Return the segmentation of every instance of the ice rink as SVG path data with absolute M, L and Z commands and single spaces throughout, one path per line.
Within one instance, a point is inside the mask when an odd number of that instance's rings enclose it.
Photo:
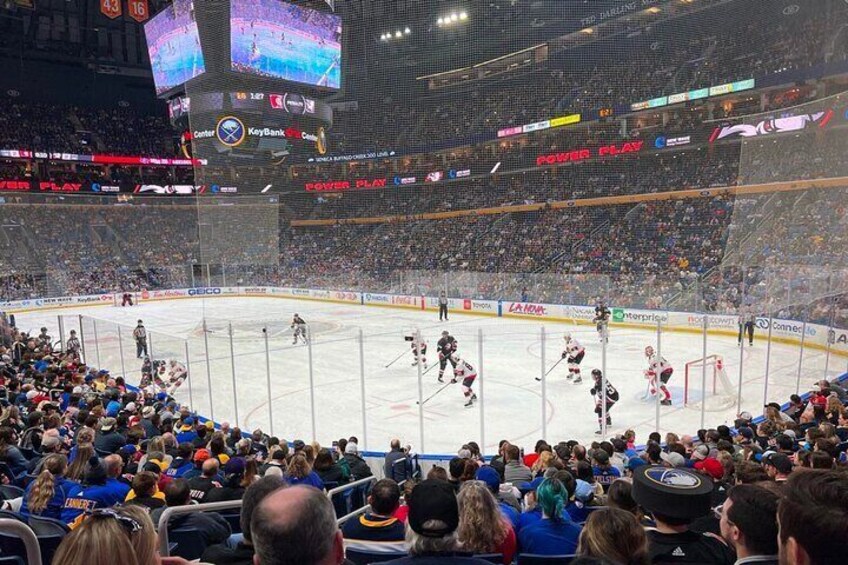
M 387 450 L 393 436 L 426 454 L 454 453 L 463 442 L 478 441 L 490 455 L 503 438 L 531 448 L 537 439 L 590 441 L 597 438 L 590 371 L 602 365 L 602 347 L 592 326 L 457 314 L 441 324 L 436 313 L 275 298 L 234 297 L 230 298 L 187 299 L 148 303 L 129 308 L 97 307 L 17 314 L 17 327 L 37 332 L 43 325 L 58 339 L 60 316 L 65 331 L 82 326 L 87 363 L 125 373 L 130 384 L 138 384 L 140 365 L 130 333 L 137 319 L 143 319 L 151 337 L 152 356 L 157 359 L 189 359 L 190 383 L 175 393 L 180 402 L 191 402 L 198 413 L 248 430 L 259 429 L 289 440 L 315 438 L 325 445 L 340 437 L 359 436 L 361 448 L 377 451 Z M 611 412 L 612 422 L 608 435 L 634 428 L 639 442 L 656 429 L 656 402 L 646 398 L 644 346 L 657 346 L 657 331 L 612 328 L 607 351 L 607 376 L 621 396 Z M 465 408 L 460 384 L 449 386 L 418 410 L 419 380 L 405 336 L 418 328 L 429 344 L 428 363 L 437 363 L 435 345 L 443 328 L 449 330 L 459 342 L 459 354 L 482 372 L 474 387 L 480 399 L 472 408 Z M 799 386 L 802 394 L 827 372 L 830 377 L 844 372 L 846 359 L 821 351 L 773 342 L 768 367 L 768 399 L 783 403 Z M 660 408 L 660 432 L 694 433 L 700 426 L 701 410 L 683 406 L 684 363 L 703 357 L 703 335 L 669 332 L 661 334 L 662 354 L 676 370 L 669 384 L 674 406 Z M 754 345 L 742 350 L 742 408 L 756 414 L 762 413 L 768 348 L 764 335 L 756 335 Z M 569 331 L 586 347 L 582 385 L 569 382 L 564 361 L 542 383 L 535 380 L 542 373 L 543 327 L 545 368 L 550 368 L 561 356 L 564 332 Z M 740 373 L 740 351 L 735 338 L 709 335 L 705 344 L 708 355 L 721 355 L 735 393 Z M 296 311 L 311 325 L 313 346 L 293 345 L 289 322 Z M 705 413 L 707 427 L 731 423 L 739 409 L 733 406 L 722 411 Z M 438 390 L 437 367 L 421 377 L 421 394 L 424 399 Z M 700 367 L 692 395 L 700 396 Z M 389 369 L 384 366 L 406 351 Z

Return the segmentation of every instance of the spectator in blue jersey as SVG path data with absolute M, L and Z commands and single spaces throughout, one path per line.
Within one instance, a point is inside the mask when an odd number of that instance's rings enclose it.
M 577 548 L 581 527 L 572 521 L 567 513 L 563 512 L 568 500 L 568 491 L 560 480 L 554 478 L 544 479 L 536 492 L 537 503 L 542 510 L 542 519 L 520 530 L 518 538 L 520 552 L 541 555 L 559 555 L 574 554 Z
M 475 479 L 484 482 L 492 494 L 498 499 L 500 488 L 500 476 L 496 470 L 490 466 L 483 466 L 478 469 Z M 518 531 L 520 524 L 520 513 L 513 507 L 505 502 L 498 500 L 498 505 L 502 514 L 510 523 L 515 531 Z
M 346 547 L 364 551 L 386 553 L 405 553 L 406 549 L 404 523 L 393 516 L 399 506 L 400 496 L 400 489 L 396 482 L 389 479 L 383 479 L 374 484 L 368 499 L 370 511 L 356 518 L 348 520 L 344 525 L 342 529 Z
M 604 493 L 608 491 L 610 484 L 617 479 L 621 477 L 620 471 L 615 467 L 611 465 L 609 454 L 602 449 L 598 449 L 593 452 L 592 458 L 593 464 L 592 469 L 596 482 L 602 486 Z
M 228 523 L 220 514 L 213 512 L 192 512 L 185 514 L 181 514 L 171 517 L 167 525 L 169 529 L 188 529 L 197 530 L 203 538 L 206 546 L 221 543 L 230 537 L 231 529 Z M 154 509 L 151 513 L 151 517 L 157 528 L 162 514 L 168 508 L 184 506 L 192 503 L 188 482 L 183 479 L 177 479 L 166 486 L 164 490 L 165 500 L 167 506 Z
M 171 478 L 182 478 L 190 471 L 194 469 L 194 464 L 192 460 L 192 455 L 194 450 L 191 443 L 186 442 L 178 444 L 177 455 L 174 459 L 169 467 L 165 472 L 165 475 Z
M 302 484 L 315 487 L 324 490 L 324 484 L 320 477 L 314 472 L 306 457 L 302 452 L 298 452 L 292 458 L 286 470 L 285 479 L 288 484 L 293 486 Z
M 28 485 L 25 492 L 20 510 L 21 514 L 26 517 L 33 515 L 60 520 L 62 510 L 68 497 L 75 495 L 81 488 L 78 483 L 68 480 L 63 476 L 67 470 L 67 460 L 64 455 L 54 454 L 45 458 L 41 471 L 35 480 Z
M 91 512 L 96 509 L 107 508 L 124 501 L 130 490 L 130 486 L 119 480 L 122 470 L 122 460 L 120 456 L 113 454 L 101 460 L 95 456 L 89 460 L 84 477 L 84 485 L 81 490 L 66 499 L 61 514 L 61 520 L 66 523 L 71 524 L 82 514 Z
M 198 437 L 194 427 L 195 422 L 193 417 L 189 417 L 184 420 L 182 425 L 178 429 L 176 435 L 176 439 L 178 443 L 186 442 L 191 443 Z

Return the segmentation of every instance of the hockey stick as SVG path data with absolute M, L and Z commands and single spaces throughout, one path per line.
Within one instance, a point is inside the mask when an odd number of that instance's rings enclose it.
M 565 359 L 565 358 L 561 357 L 545 374 L 544 376 L 546 376 L 552 372 L 559 364 L 559 363 Z M 541 381 L 543 377 L 536 377 L 535 380 L 537 381 Z
M 430 396 L 422 401 L 416 401 L 416 404 L 421 405 L 425 404 L 430 400 L 436 396 L 449 386 L 454 383 L 449 381 L 449 382 L 445 384 L 434 393 Z
M 436 366 L 436 364 L 430 365 L 422 374 L 422 376 L 426 374 Z
M 407 354 L 407 350 L 404 350 L 399 356 L 389 363 L 390 364 L 385 365 L 385 368 L 388 368 Z

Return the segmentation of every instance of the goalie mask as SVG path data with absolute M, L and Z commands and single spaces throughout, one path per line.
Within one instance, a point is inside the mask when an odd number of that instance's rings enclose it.
M 566 332 L 563 338 L 566 343 L 570 342 L 572 340 L 572 336 L 571 333 L 567 332 Z

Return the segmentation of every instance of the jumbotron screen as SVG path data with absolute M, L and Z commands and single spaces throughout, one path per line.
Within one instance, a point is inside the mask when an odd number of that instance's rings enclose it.
M 165 9 L 152 19 L 144 26 L 155 86 L 158 95 L 170 90 L 205 72 L 205 62 L 198 30 L 193 11 L 193 3 L 189 0 L 175 0 L 172 6 Z
M 235 71 L 338 90 L 341 86 L 342 32 L 342 21 L 339 16 L 275 0 L 233 0 L 231 6 L 231 68 Z

